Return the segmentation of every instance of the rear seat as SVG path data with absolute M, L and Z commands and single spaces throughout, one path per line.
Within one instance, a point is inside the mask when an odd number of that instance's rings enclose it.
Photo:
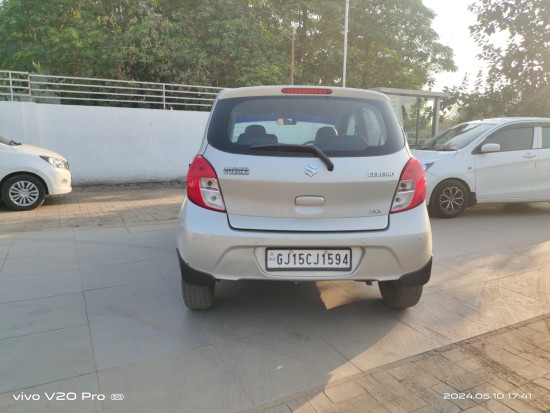
M 340 136 L 336 136 L 329 138 L 320 139 L 315 141 L 319 149 L 328 151 L 332 150 L 345 151 L 361 151 L 366 149 L 368 145 L 366 138 L 362 136 L 352 135 L 342 135 Z
M 266 145 L 277 144 L 278 142 L 276 135 L 272 134 L 265 134 L 261 135 L 244 133 L 240 135 L 237 140 L 235 144 L 242 145 L 252 146 L 261 145 Z
M 272 134 L 267 134 L 265 128 L 260 125 L 250 125 L 244 130 L 246 131 L 239 136 L 236 142 L 239 145 L 255 146 L 258 145 L 266 145 L 277 144 L 278 142 L 276 135 Z

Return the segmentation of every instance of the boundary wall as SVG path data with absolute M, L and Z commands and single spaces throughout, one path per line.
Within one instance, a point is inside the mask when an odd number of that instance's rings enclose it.
M 68 159 L 73 177 L 73 184 L 104 183 L 121 183 L 181 180 L 186 177 L 188 167 L 200 146 L 208 118 L 210 112 L 179 111 L 131 108 L 62 105 L 27 102 L 0 101 L 0 135 L 19 142 L 43 147 L 59 153 Z

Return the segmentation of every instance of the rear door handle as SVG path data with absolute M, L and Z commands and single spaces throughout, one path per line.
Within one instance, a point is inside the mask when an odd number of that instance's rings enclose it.
M 527 159 L 535 158 L 536 156 L 536 154 L 528 153 L 523 156 L 523 157 Z

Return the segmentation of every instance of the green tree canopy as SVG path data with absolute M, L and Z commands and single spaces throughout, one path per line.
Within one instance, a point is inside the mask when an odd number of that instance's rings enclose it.
M 480 58 L 488 63 L 489 71 L 485 78 L 479 74 L 472 91 L 468 89 L 469 83 L 467 79 L 459 86 L 449 89 L 454 98 L 449 101 L 460 121 L 484 117 L 501 116 L 541 116 L 550 117 L 550 4 L 548 0 L 477 0 L 469 8 L 477 17 L 477 23 L 470 28 L 473 38 L 483 48 Z
M 228 87 L 247 85 L 289 83 L 292 25 L 296 26 L 295 57 L 295 83 L 339 85 L 342 79 L 344 0 L 7 0 L 0 4 L 0 69 L 31 71 L 39 64 L 43 71 L 50 74 L 209 85 Z M 420 88 L 431 83 L 433 73 L 455 70 L 451 49 L 439 43 L 430 23 L 435 15 L 418 0 L 351 0 L 348 46 L 348 86 L 364 88 L 378 86 Z

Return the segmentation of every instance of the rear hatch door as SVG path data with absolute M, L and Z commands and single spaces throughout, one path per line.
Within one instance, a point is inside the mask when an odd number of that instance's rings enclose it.
M 202 154 L 213 166 L 217 174 L 230 225 L 237 229 L 282 231 L 352 231 L 381 230 L 387 228 L 389 212 L 401 173 L 410 156 L 405 146 L 404 134 L 387 97 L 375 92 L 351 89 L 291 88 L 265 87 L 231 91 L 221 95 L 214 107 L 207 132 L 207 143 Z
M 405 150 L 391 155 L 367 158 L 333 158 L 334 169 L 330 172 L 325 163 L 316 157 L 294 157 L 234 155 L 229 158 L 215 148 L 209 147 L 204 155 L 216 170 L 231 227 L 238 229 L 285 231 L 352 231 L 381 230 L 387 227 L 389 213 L 401 171 L 409 157 Z

